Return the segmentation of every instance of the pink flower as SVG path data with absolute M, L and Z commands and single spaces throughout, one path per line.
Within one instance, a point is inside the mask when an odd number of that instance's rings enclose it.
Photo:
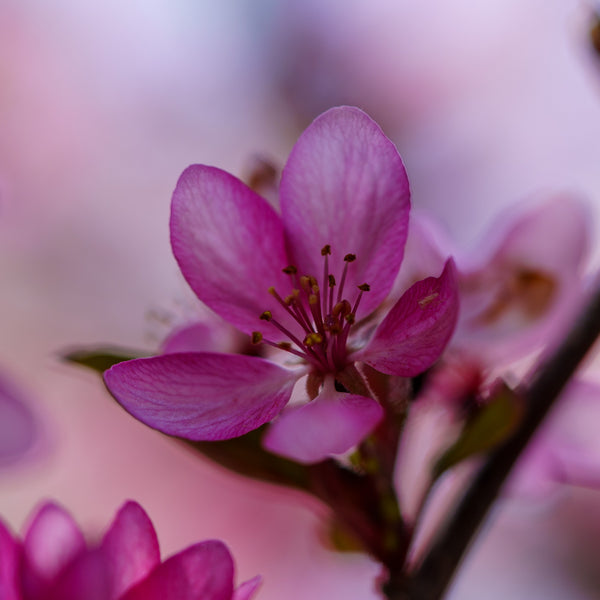
M 354 363 L 363 362 L 384 373 L 411 378 L 436 362 L 453 331 L 458 310 L 453 261 L 448 260 L 439 278 L 432 277 L 416 283 L 400 298 L 377 327 L 369 317 L 390 292 L 402 260 L 409 217 L 409 185 L 401 159 L 393 144 L 367 115 L 356 108 L 342 107 L 329 110 L 310 125 L 295 145 L 282 174 L 280 192 L 281 215 L 241 181 L 218 168 L 196 165 L 184 170 L 173 195 L 170 227 L 173 251 L 183 273 L 200 300 L 255 341 L 280 350 L 279 355 L 293 359 L 285 365 L 259 357 L 209 352 L 180 352 L 121 363 L 107 371 L 104 379 L 113 396 L 136 418 L 165 433 L 196 440 L 219 440 L 240 436 L 279 416 L 262 441 L 269 449 L 307 463 L 348 450 L 367 435 L 384 414 L 378 402 L 361 394 L 337 392 L 333 380 Z M 290 399 L 296 381 L 307 374 L 312 387 L 311 402 L 281 412 Z
M 584 282 L 583 271 L 589 247 L 589 214 L 582 202 L 568 195 L 560 194 L 533 205 L 526 204 L 515 208 L 496 220 L 475 248 L 458 250 L 431 221 L 421 217 L 412 221 L 406 251 L 407 255 L 396 286 L 400 289 L 440 267 L 449 253 L 456 257 L 460 295 L 461 313 L 453 344 L 495 366 L 499 363 L 513 362 L 553 341 L 569 322 L 578 306 Z
M 234 567 L 231 555 L 222 542 L 213 540 L 195 544 L 161 563 L 156 533 L 147 515 L 137 503 L 129 501 L 122 507 L 99 545 L 88 547 L 80 530 L 69 514 L 53 503 L 45 503 L 34 517 L 22 541 L 14 537 L 0 521 L 0 597 L 4 600 L 179 600 L 249 600 L 260 583 L 257 577 L 233 590 Z

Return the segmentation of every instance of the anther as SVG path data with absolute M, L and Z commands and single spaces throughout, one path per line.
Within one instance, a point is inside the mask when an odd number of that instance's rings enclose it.
M 286 350 L 290 350 L 292 347 L 291 343 L 283 341 L 276 344 L 279 349 Z
M 253 345 L 256 345 L 263 341 L 263 334 L 257 331 L 253 331 L 255 332 L 252 332 L 251 340 Z
M 297 269 L 294 265 L 290 265 L 281 270 L 284 273 L 290 275 L 296 274 L 297 273 Z
M 348 263 L 352 262 L 356 260 L 356 255 L 354 254 L 346 254 L 343 260 Z
M 326 244 L 321 250 L 321 255 L 323 256 L 330 255 L 331 253 L 331 246 L 328 244 Z
M 316 333 L 311 333 L 306 336 L 303 342 L 306 346 L 311 347 L 314 345 L 320 344 L 323 342 L 323 338 L 321 334 L 314 332 Z
M 268 322 L 272 320 L 272 315 L 271 311 L 265 311 L 260 315 L 260 319 L 263 320 L 268 321 Z
M 329 287 L 335 287 L 336 284 L 334 276 L 330 274 L 328 277 L 328 283 Z
M 337 318 L 340 314 L 344 317 L 351 312 L 351 304 L 345 299 L 335 304 L 332 313 L 332 315 Z
M 365 283 L 357 286 L 359 290 L 363 292 L 367 292 L 370 291 L 370 285 Z

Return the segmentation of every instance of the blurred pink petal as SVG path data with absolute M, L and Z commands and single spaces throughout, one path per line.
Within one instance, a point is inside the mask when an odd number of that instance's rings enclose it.
M 0 597 L 4 600 L 21 600 L 21 596 L 18 587 L 18 577 L 21 549 L 19 545 L 8 530 L 0 520 Z
M 34 446 L 38 433 L 38 426 L 21 393 L 16 388 L 4 375 L 0 372 L 0 466 L 12 464 L 21 458 Z
M 596 489 L 600 489 L 600 439 L 598 435 L 598 423 L 600 423 L 600 385 L 594 382 L 575 379 L 567 386 L 561 398 L 539 430 L 520 459 L 509 483 L 510 494 L 541 497 L 556 489 L 558 483 L 563 483 Z
M 262 578 L 259 576 L 257 576 L 252 579 L 241 584 L 234 592 L 232 600 L 250 600 L 253 596 L 262 582 Z
M 84 538 L 76 523 L 65 510 L 53 503 L 46 503 L 38 511 L 26 532 L 23 543 L 23 563 L 22 576 L 23 586 L 27 595 L 35 598 L 40 597 L 42 593 L 77 556 L 85 550 L 86 546 Z
M 535 206 L 515 210 L 498 221 L 477 250 L 471 253 L 460 263 L 461 315 L 456 336 L 456 344 L 475 352 L 483 352 L 492 360 L 514 360 L 550 342 L 568 323 L 578 305 L 583 287 L 583 268 L 589 245 L 589 215 L 585 206 L 573 197 L 557 196 Z
M 170 598 L 181 600 L 231 600 L 233 595 L 233 582 L 234 570 L 233 561 L 229 552 L 223 543 L 218 541 L 207 541 L 192 546 L 170 558 L 160 565 L 143 581 L 129 590 L 120 600 L 164 600 Z
M 130 587 L 147 576 L 154 567 L 160 563 L 160 554 L 157 536 L 150 520 L 141 507 L 136 503 L 129 501 L 118 512 L 110 528 L 105 535 L 101 546 L 102 552 L 106 560 L 111 593 L 112 597 L 117 597 Z

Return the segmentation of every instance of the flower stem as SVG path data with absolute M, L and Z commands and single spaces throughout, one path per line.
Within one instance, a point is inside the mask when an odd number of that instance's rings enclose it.
M 587 305 L 564 340 L 537 368 L 529 385 L 519 390 L 525 401 L 526 410 L 523 419 L 512 436 L 491 453 L 462 498 L 452 516 L 417 570 L 395 586 L 388 586 L 386 592 L 389 600 L 438 600 L 442 598 L 475 534 L 498 495 L 501 487 L 519 456 L 584 357 L 600 334 L 600 286 L 598 286 Z

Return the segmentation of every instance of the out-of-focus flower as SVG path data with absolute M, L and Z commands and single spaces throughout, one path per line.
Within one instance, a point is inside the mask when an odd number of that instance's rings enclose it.
M 564 195 L 558 195 L 534 206 L 515 208 L 495 222 L 478 247 L 468 250 L 455 247 L 432 221 L 413 217 L 407 243 L 406 256 L 398 283 L 400 289 L 439 268 L 448 252 L 456 257 L 461 305 L 461 314 L 452 344 L 477 356 L 489 365 L 515 361 L 549 343 L 568 323 L 578 305 L 584 283 L 583 270 L 589 247 L 589 213 L 578 199 Z
M 557 483 L 600 489 L 600 445 L 597 434 L 597 428 L 600 417 L 600 384 L 575 378 L 566 388 L 561 399 L 553 409 L 546 421 L 536 434 L 521 458 L 510 481 L 509 491 L 514 494 L 538 497 L 545 497 L 549 491 L 556 488 Z
M 410 377 L 421 373 L 437 360 L 454 329 L 458 310 L 453 261 L 448 260 L 439 278 L 430 277 L 411 286 L 376 327 L 368 318 L 389 293 L 402 260 L 409 215 L 409 185 L 401 159 L 392 143 L 366 114 L 355 108 L 343 107 L 329 110 L 314 121 L 296 143 L 282 175 L 280 189 L 281 217 L 268 203 L 240 181 L 220 169 L 198 165 L 187 168 L 174 191 L 171 218 L 171 240 L 175 256 L 188 282 L 202 302 L 257 342 L 285 351 L 296 360 L 292 369 L 258 357 L 204 352 L 183 352 L 119 363 L 104 375 L 111 393 L 129 412 L 147 424 L 166 433 L 192 439 L 217 440 L 239 436 L 275 418 L 289 401 L 295 381 L 306 374 L 311 402 L 285 411 L 271 427 L 263 443 L 271 450 L 307 463 L 348 450 L 369 433 L 382 417 L 382 407 L 366 395 L 336 392 L 333 379 L 359 360 L 386 374 Z
M 22 540 L 12 536 L 8 529 L 0 522 L 0 597 L 4 600 L 152 600 L 249 600 L 260 583 L 260 578 L 254 578 L 234 590 L 234 563 L 228 550 L 222 542 L 213 540 L 197 543 L 161 563 L 157 537 L 151 522 L 145 512 L 136 502 L 128 501 L 118 513 L 99 545 L 88 545 L 76 523 L 64 509 L 52 503 L 45 503 L 35 515 Z
M 23 457 L 33 448 L 38 437 L 38 425 L 25 400 L 22 393 L 12 384 L 4 374 L 0 372 L 0 467 L 13 464 Z

